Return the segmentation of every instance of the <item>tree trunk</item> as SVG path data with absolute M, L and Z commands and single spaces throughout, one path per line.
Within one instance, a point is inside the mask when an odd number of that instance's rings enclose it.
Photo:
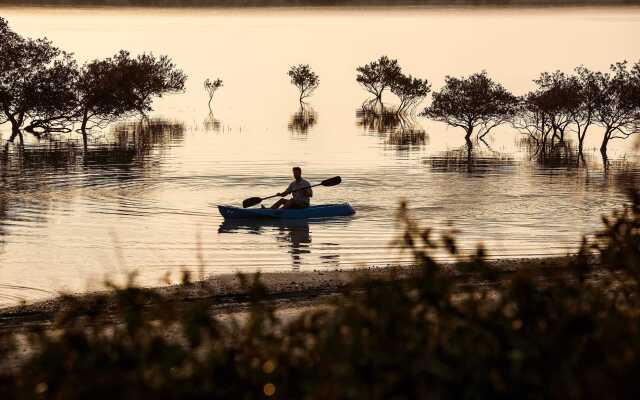
M 588 129 L 590 125 L 590 122 L 587 122 L 582 130 L 578 129 L 578 134 L 579 144 L 578 151 L 579 155 L 583 155 L 583 146 L 584 142 Z
M 473 132 L 473 126 L 469 126 L 464 130 L 466 130 L 466 134 L 465 139 L 467 143 L 470 143 L 471 141 L 470 139 Z
M 469 172 L 469 173 L 473 171 L 473 161 L 472 152 L 473 146 L 472 141 L 468 138 L 466 138 L 467 156 L 467 172 Z
M 579 131 L 578 133 L 578 138 L 579 142 L 578 147 L 578 154 L 581 155 L 583 154 L 583 147 L 584 139 L 584 135 L 581 135 Z
M 605 132 L 602 143 L 600 149 L 600 151 L 603 156 L 603 158 L 606 158 L 607 150 L 607 146 L 611 136 L 611 132 L 608 128 Z
M 89 111 L 85 110 L 82 121 L 80 130 L 81 130 L 82 135 L 83 139 L 83 146 L 86 153 L 88 146 L 88 140 L 86 128 L 88 121 L 88 112 Z
M 22 145 L 23 143 L 23 137 L 20 128 L 22 124 L 24 116 L 24 114 L 19 114 L 17 120 L 14 115 L 12 115 L 7 112 L 7 116 L 12 126 L 12 133 L 10 139 L 9 137 L 9 142 L 13 142 L 17 135 L 20 139 Z
M 12 127 L 12 133 L 8 140 L 8 142 L 13 142 L 18 135 L 19 134 L 19 130 L 15 129 L 15 127 Z

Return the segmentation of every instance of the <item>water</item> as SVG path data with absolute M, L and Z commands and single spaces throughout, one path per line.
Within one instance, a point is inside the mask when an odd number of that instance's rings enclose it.
M 46 36 L 62 48 L 72 51 L 80 61 L 109 56 L 121 48 L 169 55 L 189 76 L 186 93 L 157 100 L 150 129 L 132 125 L 113 126 L 94 137 L 86 155 L 75 135 L 59 135 L 54 142 L 29 140 L 22 154 L 11 144 L 0 155 L 0 305 L 43 298 L 62 290 L 80 291 L 100 288 L 105 277 L 120 278 L 129 271 L 137 271 L 139 284 L 158 285 L 168 273 L 174 282 L 182 270 L 212 274 L 246 271 L 319 270 L 395 263 L 406 259 L 387 247 L 397 233 L 393 215 L 400 200 L 405 198 L 423 224 L 446 229 L 449 223 L 459 230 L 462 249 L 469 250 L 483 240 L 491 257 L 517 257 L 565 254 L 575 249 L 581 236 L 599 227 L 601 215 L 624 203 L 626 186 L 639 177 L 632 139 L 610 144 L 611 167 L 605 171 L 596 149 L 601 135 L 594 131 L 587 143 L 587 167 L 576 168 L 575 155 L 563 155 L 539 161 L 513 129 L 503 126 L 468 156 L 462 131 L 417 117 L 406 121 L 373 121 L 355 111 L 367 96 L 355 81 L 355 68 L 384 54 L 397 58 L 405 71 L 429 79 L 437 90 L 447 75 L 469 74 L 483 69 L 518 95 L 527 91 L 540 71 L 569 70 L 580 64 L 603 71 L 615 60 L 640 60 L 640 50 L 635 40 L 640 33 L 640 8 L 488 8 L 253 9 L 1 8 L 0 13 L 19 34 L 36 37 Z M 357 209 L 356 217 L 317 222 L 258 224 L 224 224 L 212 204 L 237 204 L 246 197 L 269 195 L 286 188 L 292 166 L 301 165 L 305 178 L 313 182 L 341 174 L 343 185 L 315 190 L 315 203 L 348 201 Z M 320 76 L 321 84 L 306 110 L 299 110 L 296 91 L 285 74 L 290 65 L 308 62 Z M 225 84 L 214 97 L 214 113 L 210 116 L 202 81 L 220 76 Z M 8 139 L 7 126 L 1 126 L 1 136 Z

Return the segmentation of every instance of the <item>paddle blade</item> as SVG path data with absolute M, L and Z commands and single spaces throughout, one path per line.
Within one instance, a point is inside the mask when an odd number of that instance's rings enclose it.
M 263 198 L 257 197 L 252 197 L 244 200 L 242 204 L 243 208 L 248 208 L 258 204 L 261 203 L 262 199 Z
M 341 183 L 341 177 L 339 176 L 335 176 L 335 177 L 324 180 L 321 183 L 322 186 L 333 186 L 337 185 Z

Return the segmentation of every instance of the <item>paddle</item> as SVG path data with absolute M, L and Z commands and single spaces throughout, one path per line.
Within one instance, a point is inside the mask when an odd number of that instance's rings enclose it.
M 297 189 L 291 192 L 287 192 L 281 193 L 263 198 L 257 197 L 253 197 L 245 199 L 242 204 L 243 208 L 247 208 L 259 204 L 264 200 L 276 197 L 281 196 L 301 190 L 305 190 L 313 187 L 320 186 L 327 186 L 325 187 L 335 186 L 341 183 L 341 176 L 335 176 L 335 177 L 324 180 L 321 183 Z

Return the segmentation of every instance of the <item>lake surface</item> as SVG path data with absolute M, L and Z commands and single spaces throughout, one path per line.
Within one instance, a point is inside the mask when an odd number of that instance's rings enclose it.
M 429 79 L 437 90 L 447 75 L 463 75 L 483 70 L 518 95 L 533 88 L 532 80 L 542 71 L 569 70 L 580 64 L 603 71 L 616 60 L 640 60 L 640 8 L 442 8 L 198 9 L 20 8 L 0 7 L 0 14 L 22 36 L 47 37 L 82 61 L 109 56 L 120 49 L 169 55 L 189 76 L 185 93 L 158 99 L 149 125 L 121 124 L 95 134 L 86 155 L 74 134 L 58 136 L 54 142 L 29 140 L 22 154 L 13 144 L 0 151 L 0 305 L 48 297 L 62 290 L 80 291 L 100 288 L 105 277 L 120 279 L 127 271 L 137 271 L 139 284 L 158 285 L 167 274 L 175 282 L 182 270 L 212 274 L 246 271 L 320 270 L 395 263 L 406 259 L 388 246 L 397 233 L 394 214 L 400 199 L 406 199 L 422 224 L 444 229 L 450 223 L 459 230 L 462 249 L 469 250 L 482 240 L 493 258 L 558 255 L 575 250 L 581 236 L 599 227 L 601 215 L 624 204 L 626 186 L 640 176 L 633 139 L 611 143 L 609 151 L 611 166 L 605 170 L 597 150 L 602 135 L 594 129 L 586 144 L 586 166 L 577 167 L 575 155 L 567 152 L 541 161 L 516 131 L 506 125 L 467 154 L 462 131 L 418 117 L 401 122 L 370 120 L 355 111 L 368 96 L 355 81 L 355 68 L 385 54 L 398 59 L 405 72 Z M 239 204 L 245 197 L 270 195 L 285 188 L 296 164 L 311 183 L 340 174 L 344 182 L 335 188 L 316 188 L 314 203 L 349 202 L 357 209 L 357 216 L 316 222 L 272 224 L 224 224 L 213 204 Z M 292 64 L 309 63 L 320 76 L 321 85 L 301 115 L 295 90 L 285 73 Z M 202 81 L 221 76 L 225 85 L 214 97 L 214 114 L 210 115 Z M 8 139 L 8 126 L 0 126 L 0 138 Z

